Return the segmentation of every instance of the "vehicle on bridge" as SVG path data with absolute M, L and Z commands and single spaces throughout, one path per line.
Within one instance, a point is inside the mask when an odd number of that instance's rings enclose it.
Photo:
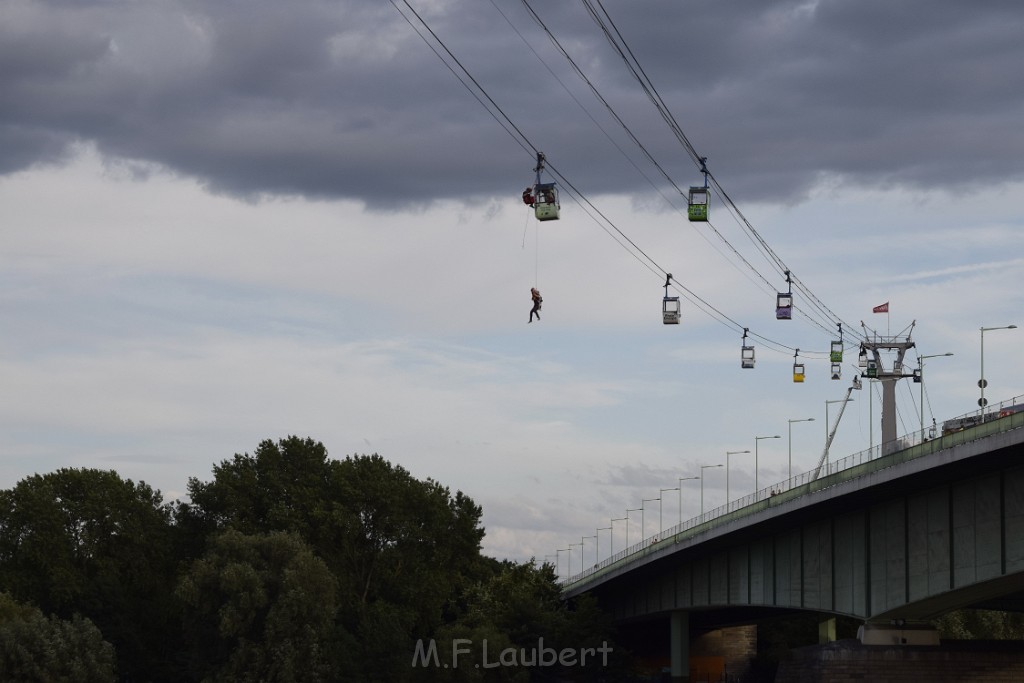
M 942 435 L 946 435 L 962 431 L 986 422 L 1010 416 L 1019 412 L 1024 412 L 1024 404 L 1017 404 L 1003 407 L 996 411 L 983 416 L 975 414 L 965 416 L 945 421 L 942 425 Z

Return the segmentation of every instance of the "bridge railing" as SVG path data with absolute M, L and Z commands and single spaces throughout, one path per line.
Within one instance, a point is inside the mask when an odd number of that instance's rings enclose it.
M 666 546 L 711 530 L 721 525 L 756 513 L 767 508 L 831 486 L 947 448 L 1024 426 L 1024 394 L 987 408 L 984 412 L 976 411 L 945 421 L 942 425 L 953 426 L 934 438 L 928 438 L 929 430 L 916 431 L 887 444 L 874 446 L 835 461 L 823 463 L 821 467 L 802 473 L 710 510 L 638 542 L 559 582 L 564 587 L 592 577 L 625 560 L 633 561 Z

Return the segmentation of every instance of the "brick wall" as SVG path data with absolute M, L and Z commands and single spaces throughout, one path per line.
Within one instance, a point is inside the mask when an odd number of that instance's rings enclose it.
M 748 625 L 720 629 L 703 634 L 690 644 L 690 656 L 719 656 L 724 658 L 726 671 L 730 677 L 737 676 L 741 677 L 749 670 L 751 660 L 755 657 L 757 650 L 757 625 Z
M 840 641 L 832 644 L 795 649 L 792 659 L 780 663 L 774 683 L 905 683 L 909 681 L 917 683 L 1020 683 L 1024 680 L 1024 643 L 1013 641 L 990 642 L 972 641 L 944 641 L 941 647 L 893 646 L 865 646 L 856 641 Z

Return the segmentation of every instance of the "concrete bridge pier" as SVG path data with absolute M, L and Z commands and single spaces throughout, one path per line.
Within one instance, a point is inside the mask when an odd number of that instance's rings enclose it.
M 690 649 L 689 644 L 689 613 L 684 610 L 676 610 L 671 613 L 670 631 L 671 629 L 670 656 L 671 679 L 673 683 L 690 683 L 689 668 Z

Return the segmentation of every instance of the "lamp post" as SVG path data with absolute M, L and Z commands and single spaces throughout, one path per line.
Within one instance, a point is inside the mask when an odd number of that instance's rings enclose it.
M 629 515 L 629 512 L 636 511 L 642 511 L 642 508 L 636 508 L 634 509 L 627 509 L 626 512 L 627 521 L 626 526 L 626 543 L 627 549 L 630 547 L 628 543 L 628 535 L 629 523 L 628 519 Z
M 681 506 L 682 504 L 682 490 L 681 485 L 683 481 L 701 479 L 697 476 L 692 477 L 684 477 L 678 479 L 679 483 L 679 523 L 681 526 L 682 518 Z
M 924 440 L 924 373 L 923 375 L 924 360 L 929 358 L 953 356 L 953 352 L 948 352 L 942 354 L 924 355 L 919 357 L 920 375 L 920 421 L 921 439 Z
M 704 485 L 703 470 L 710 468 L 717 468 L 722 467 L 722 464 L 718 464 L 714 465 L 701 465 L 701 474 L 700 478 L 701 482 L 701 515 L 703 518 L 704 510 Z
M 984 378 L 984 332 L 1005 329 L 1016 329 L 1016 325 L 1009 325 L 998 327 L 980 327 L 981 336 L 980 357 L 980 379 L 978 383 L 980 390 L 979 407 L 980 405 L 980 415 L 983 423 L 985 408 L 987 402 L 984 397 L 984 391 L 987 383 Z
M 727 499 L 726 497 L 727 506 L 730 502 L 729 473 L 729 459 L 732 454 L 748 454 L 751 452 L 748 450 L 741 451 L 727 451 L 726 455 L 727 457 L 726 467 L 727 473 Z
M 581 571 L 583 571 L 584 559 L 584 542 L 586 538 L 595 539 L 595 567 L 597 563 L 597 545 L 596 541 L 597 537 L 596 534 L 593 536 L 587 536 L 581 537 Z
M 610 527 L 612 528 L 612 532 L 610 534 L 610 557 L 614 556 L 614 548 L 613 535 L 614 531 L 613 529 L 615 521 L 627 521 L 627 529 L 626 544 L 628 549 L 628 513 L 627 517 L 621 518 L 610 518 Z
M 560 557 L 559 553 L 564 552 L 569 552 L 569 548 L 565 549 L 556 549 L 556 576 L 560 570 Z
M 595 540 L 595 555 L 597 559 L 597 563 L 599 563 L 599 532 L 602 530 L 609 530 L 611 535 L 612 528 L 610 525 L 609 527 L 596 528 Z
M 661 498 L 664 492 L 673 490 L 680 491 L 679 487 L 672 488 L 659 489 L 659 536 L 663 533 L 662 511 L 663 503 L 661 502 Z
M 582 546 L 582 544 L 574 544 L 570 543 L 568 547 L 568 576 L 567 578 L 572 576 L 571 571 L 571 549 L 578 545 Z M 582 559 L 582 552 L 581 554 L 581 561 Z
M 788 419 L 788 439 L 789 443 L 788 447 L 789 455 L 789 470 L 788 479 L 792 478 L 792 423 L 814 421 L 813 417 L 802 419 Z
M 848 399 L 826 400 L 825 403 L 826 412 L 825 431 L 825 439 L 826 449 L 829 447 L 828 439 L 830 431 L 829 426 L 829 404 L 842 403 L 846 401 L 853 402 L 853 398 Z M 828 470 L 828 451 L 826 450 L 825 456 L 826 473 Z
M 652 502 L 656 500 L 661 501 L 660 497 L 656 498 L 648 499 L 642 499 L 641 510 L 641 544 L 646 540 L 645 532 L 644 515 L 644 503 L 648 502 Z
M 778 435 L 772 436 L 755 436 L 755 497 L 759 490 L 758 479 L 758 445 L 760 440 L 767 439 L 778 439 L 782 437 Z

